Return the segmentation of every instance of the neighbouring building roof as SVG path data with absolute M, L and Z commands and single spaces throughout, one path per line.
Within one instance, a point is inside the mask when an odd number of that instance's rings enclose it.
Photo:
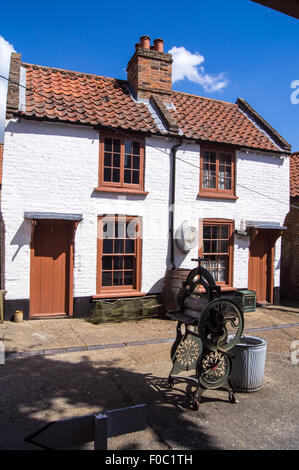
M 290 196 L 293 197 L 299 196 L 299 151 L 292 154 L 290 160 Z
M 299 18 L 299 8 L 298 1 L 296 0 L 251 0 L 253 1 L 260 4 L 273 9 L 281 12 L 287 15 L 292 16 L 296 18 Z

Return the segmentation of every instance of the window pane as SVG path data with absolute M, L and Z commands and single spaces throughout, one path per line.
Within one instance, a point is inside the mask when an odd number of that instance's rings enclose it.
M 124 182 L 127 183 L 131 183 L 131 171 L 129 170 L 125 170 L 124 173 Z
M 125 252 L 128 253 L 134 253 L 135 247 L 135 245 L 134 240 L 130 239 L 126 239 L 128 240 L 125 240 Z
M 203 186 L 204 188 L 208 188 L 209 186 L 209 179 L 205 176 L 203 176 Z
M 102 272 L 102 286 L 112 286 L 112 272 Z
M 227 166 L 226 169 L 225 174 L 226 178 L 230 178 L 231 176 L 231 166 Z
M 213 253 L 217 253 L 218 251 L 218 241 L 216 240 L 212 240 L 212 248 L 211 252 Z
M 103 242 L 103 253 L 112 253 L 113 251 L 113 240 L 109 239 L 104 239 Z
M 114 253 L 124 253 L 124 240 L 119 239 L 115 239 L 114 242 Z
M 124 271 L 124 285 L 132 285 L 133 283 L 133 271 Z
M 120 182 L 120 170 L 118 169 L 113 169 L 113 182 Z
M 110 152 L 112 151 L 112 139 L 110 138 L 105 138 L 104 143 L 104 150 Z
M 138 231 L 139 230 L 138 223 L 134 220 L 129 221 L 131 222 L 127 222 L 127 230 L 126 228 L 127 234 L 127 238 L 129 238 L 133 240 L 140 235 Z
M 205 239 L 210 238 L 211 234 L 211 227 L 209 226 L 204 226 L 203 229 L 203 238 Z
M 218 226 L 212 226 L 212 239 L 219 239 L 220 237 L 220 227 Z
M 104 166 L 106 166 L 110 167 L 111 165 L 111 154 L 107 153 L 105 153 L 104 156 Z
M 120 153 L 120 140 L 118 139 L 114 139 L 113 142 L 113 152 L 116 153 Z
M 124 239 L 125 237 L 125 222 L 116 222 L 115 225 L 115 238 L 119 238 Z
M 120 155 L 118 154 L 114 154 L 113 157 L 113 167 L 121 168 L 120 167 Z
M 129 156 L 132 152 L 132 145 L 131 141 L 125 141 L 125 154 L 129 154 Z
M 231 179 L 229 178 L 228 177 L 225 181 L 225 189 L 227 190 L 231 189 Z
M 122 270 L 123 268 L 123 256 L 114 256 L 113 259 L 113 269 L 116 270 Z
M 217 178 L 213 177 L 211 179 L 210 177 L 209 186 L 211 188 L 216 188 L 216 179 Z
M 104 256 L 102 259 L 102 269 L 105 270 L 111 270 L 112 268 L 112 257 L 110 256 Z
M 113 272 L 113 285 L 115 286 L 119 286 L 123 284 L 123 272 L 121 271 L 117 271 Z
M 133 168 L 135 169 L 139 169 L 139 165 L 140 161 L 139 157 L 134 156 L 133 159 Z
M 210 253 L 210 241 L 205 240 L 204 243 L 204 253 Z
M 226 241 L 221 241 L 221 252 L 224 253 L 228 252 L 228 242 Z
M 221 238 L 224 239 L 228 239 L 228 226 L 222 226 L 221 229 Z
M 133 171 L 132 174 L 133 174 L 132 183 L 134 184 L 138 184 L 139 182 L 139 171 Z
M 124 167 L 127 168 L 131 168 L 131 156 L 125 155 L 124 163 Z
M 140 143 L 138 142 L 133 142 L 133 154 L 136 155 L 140 155 Z
M 131 269 L 133 268 L 134 258 L 133 256 L 125 256 L 124 259 L 124 268 L 127 269 Z
M 219 256 L 218 259 L 218 263 L 219 267 L 223 268 L 226 267 L 227 257 L 225 256 Z
M 111 168 L 104 168 L 104 181 L 111 181 Z

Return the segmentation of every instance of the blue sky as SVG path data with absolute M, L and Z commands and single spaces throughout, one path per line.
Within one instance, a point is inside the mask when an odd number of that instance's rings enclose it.
M 173 48 L 184 48 L 195 65 L 188 76 L 175 82 L 172 88 L 176 90 L 233 102 L 239 97 L 243 97 L 292 145 L 293 151 L 299 150 L 299 104 L 291 103 L 291 93 L 295 94 L 294 103 L 299 100 L 299 63 L 298 45 L 299 41 L 299 20 L 262 6 L 248 0 L 180 1 L 147 2 L 135 1 L 116 1 L 63 2 L 54 0 L 49 2 L 13 2 L 13 15 L 10 2 L 5 2 L 1 7 L 2 20 L 0 35 L 22 54 L 22 61 L 124 79 L 126 78 L 126 65 L 133 53 L 135 44 L 143 34 L 154 38 L 163 38 L 166 52 Z M 218 86 L 205 86 L 210 77 Z M 296 89 L 291 89 L 291 83 L 297 80 Z M 192 78 L 192 71 L 197 73 L 198 77 Z

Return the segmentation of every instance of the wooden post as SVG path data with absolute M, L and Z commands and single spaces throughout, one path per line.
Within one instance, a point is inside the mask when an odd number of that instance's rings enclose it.
M 102 414 L 100 413 L 94 416 L 94 450 L 107 450 L 108 426 L 108 418 L 106 414 Z

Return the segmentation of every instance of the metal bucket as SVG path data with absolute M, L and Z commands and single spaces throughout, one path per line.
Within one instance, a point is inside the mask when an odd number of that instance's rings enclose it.
M 256 337 L 243 335 L 240 339 L 240 342 L 233 347 L 229 352 L 233 354 L 232 363 L 232 369 L 230 379 L 232 385 L 237 392 L 253 392 L 261 389 L 263 385 L 264 373 L 265 366 L 267 341 L 264 339 Z

